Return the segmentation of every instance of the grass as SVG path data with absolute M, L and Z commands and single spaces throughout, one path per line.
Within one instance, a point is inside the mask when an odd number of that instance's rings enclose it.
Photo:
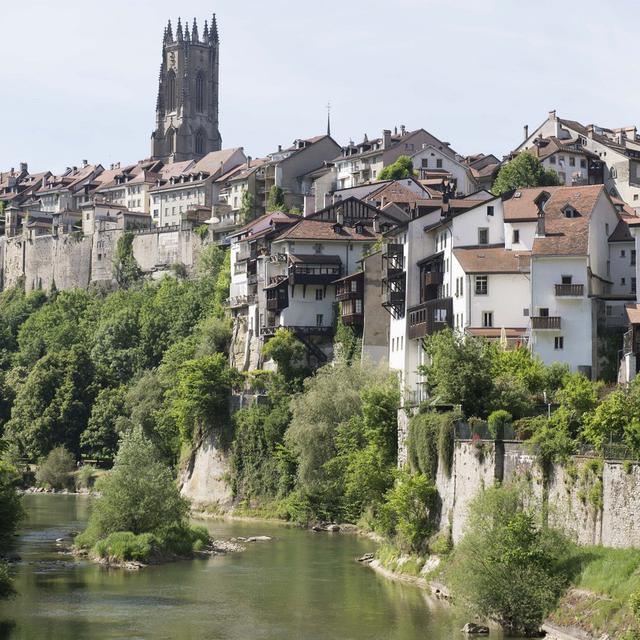
M 420 577 L 421 572 L 426 560 L 425 557 L 406 554 L 401 553 L 391 545 L 385 544 L 379 547 L 375 555 L 376 558 L 384 568 L 395 573 L 416 577 Z
M 572 560 L 575 572 L 572 582 L 573 587 L 562 599 L 551 619 L 564 626 L 577 626 L 596 635 L 606 633 L 617 638 L 636 629 L 636 624 L 629 603 L 631 595 L 640 590 L 640 549 L 615 549 L 600 547 L 581 547 L 575 549 Z

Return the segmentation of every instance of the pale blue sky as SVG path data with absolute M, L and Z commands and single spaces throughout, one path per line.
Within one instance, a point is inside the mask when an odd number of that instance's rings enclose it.
M 162 35 L 167 19 L 198 17 L 199 23 L 216 11 L 222 43 L 220 124 L 224 147 L 244 146 L 246 153 L 257 156 L 325 130 L 327 100 L 332 103 L 333 137 L 341 144 L 403 124 L 410 128 L 423 127 L 448 142 L 460 153 L 505 153 L 521 141 L 523 125 L 537 126 L 554 107 L 560 116 L 610 127 L 640 123 L 637 41 L 640 24 L 640 3 L 633 0 L 536 0 L 345 0 L 341 2 L 286 0 L 253 1 L 87 0 L 3 2 L 1 6 L 0 69 L 1 102 L 0 170 L 28 161 L 31 170 L 60 170 L 85 158 L 92 162 L 131 162 L 149 155 L 149 138 L 153 125 Z

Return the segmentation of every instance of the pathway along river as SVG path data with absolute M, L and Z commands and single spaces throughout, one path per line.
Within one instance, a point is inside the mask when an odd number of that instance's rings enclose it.
M 315 533 L 290 527 L 258 522 L 210 521 L 205 524 L 216 538 L 267 534 L 273 538 L 272 542 L 251 544 L 246 552 L 146 568 L 138 572 L 107 569 L 60 554 L 56 539 L 85 528 L 91 498 L 79 496 L 51 495 L 26 495 L 24 500 L 27 516 L 18 544 L 22 561 L 14 568 L 18 598 L 0 605 L 0 638 L 85 640 L 104 639 L 257 640 L 320 639 L 449 640 L 463 637 L 460 630 L 464 620 L 447 606 L 432 603 L 419 588 L 387 581 L 354 559 L 373 548 L 372 542 L 350 535 Z

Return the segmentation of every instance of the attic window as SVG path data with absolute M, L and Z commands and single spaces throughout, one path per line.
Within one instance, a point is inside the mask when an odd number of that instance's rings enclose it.
M 521 197 L 521 193 L 520 191 L 516 191 L 514 194 L 514 198 L 519 198 Z
M 363 225 L 360 223 L 359 223 L 355 225 L 355 229 L 356 233 L 361 234 L 363 233 Z
M 574 218 L 581 217 L 579 213 L 576 209 L 569 205 L 565 205 L 564 209 L 563 207 L 563 212 L 566 218 Z

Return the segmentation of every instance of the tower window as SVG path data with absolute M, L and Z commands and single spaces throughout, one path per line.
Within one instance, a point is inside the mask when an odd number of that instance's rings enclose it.
M 173 70 L 170 70 L 167 76 L 167 86 L 166 93 L 167 109 L 170 111 L 176 111 L 176 78 L 175 74 Z
M 203 154 L 205 145 L 204 140 L 204 135 L 201 130 L 197 132 L 195 140 L 195 152 L 198 154 Z
M 202 72 L 198 72 L 196 77 L 195 96 L 195 105 L 196 111 L 201 112 L 205 111 L 205 85 L 204 76 Z

